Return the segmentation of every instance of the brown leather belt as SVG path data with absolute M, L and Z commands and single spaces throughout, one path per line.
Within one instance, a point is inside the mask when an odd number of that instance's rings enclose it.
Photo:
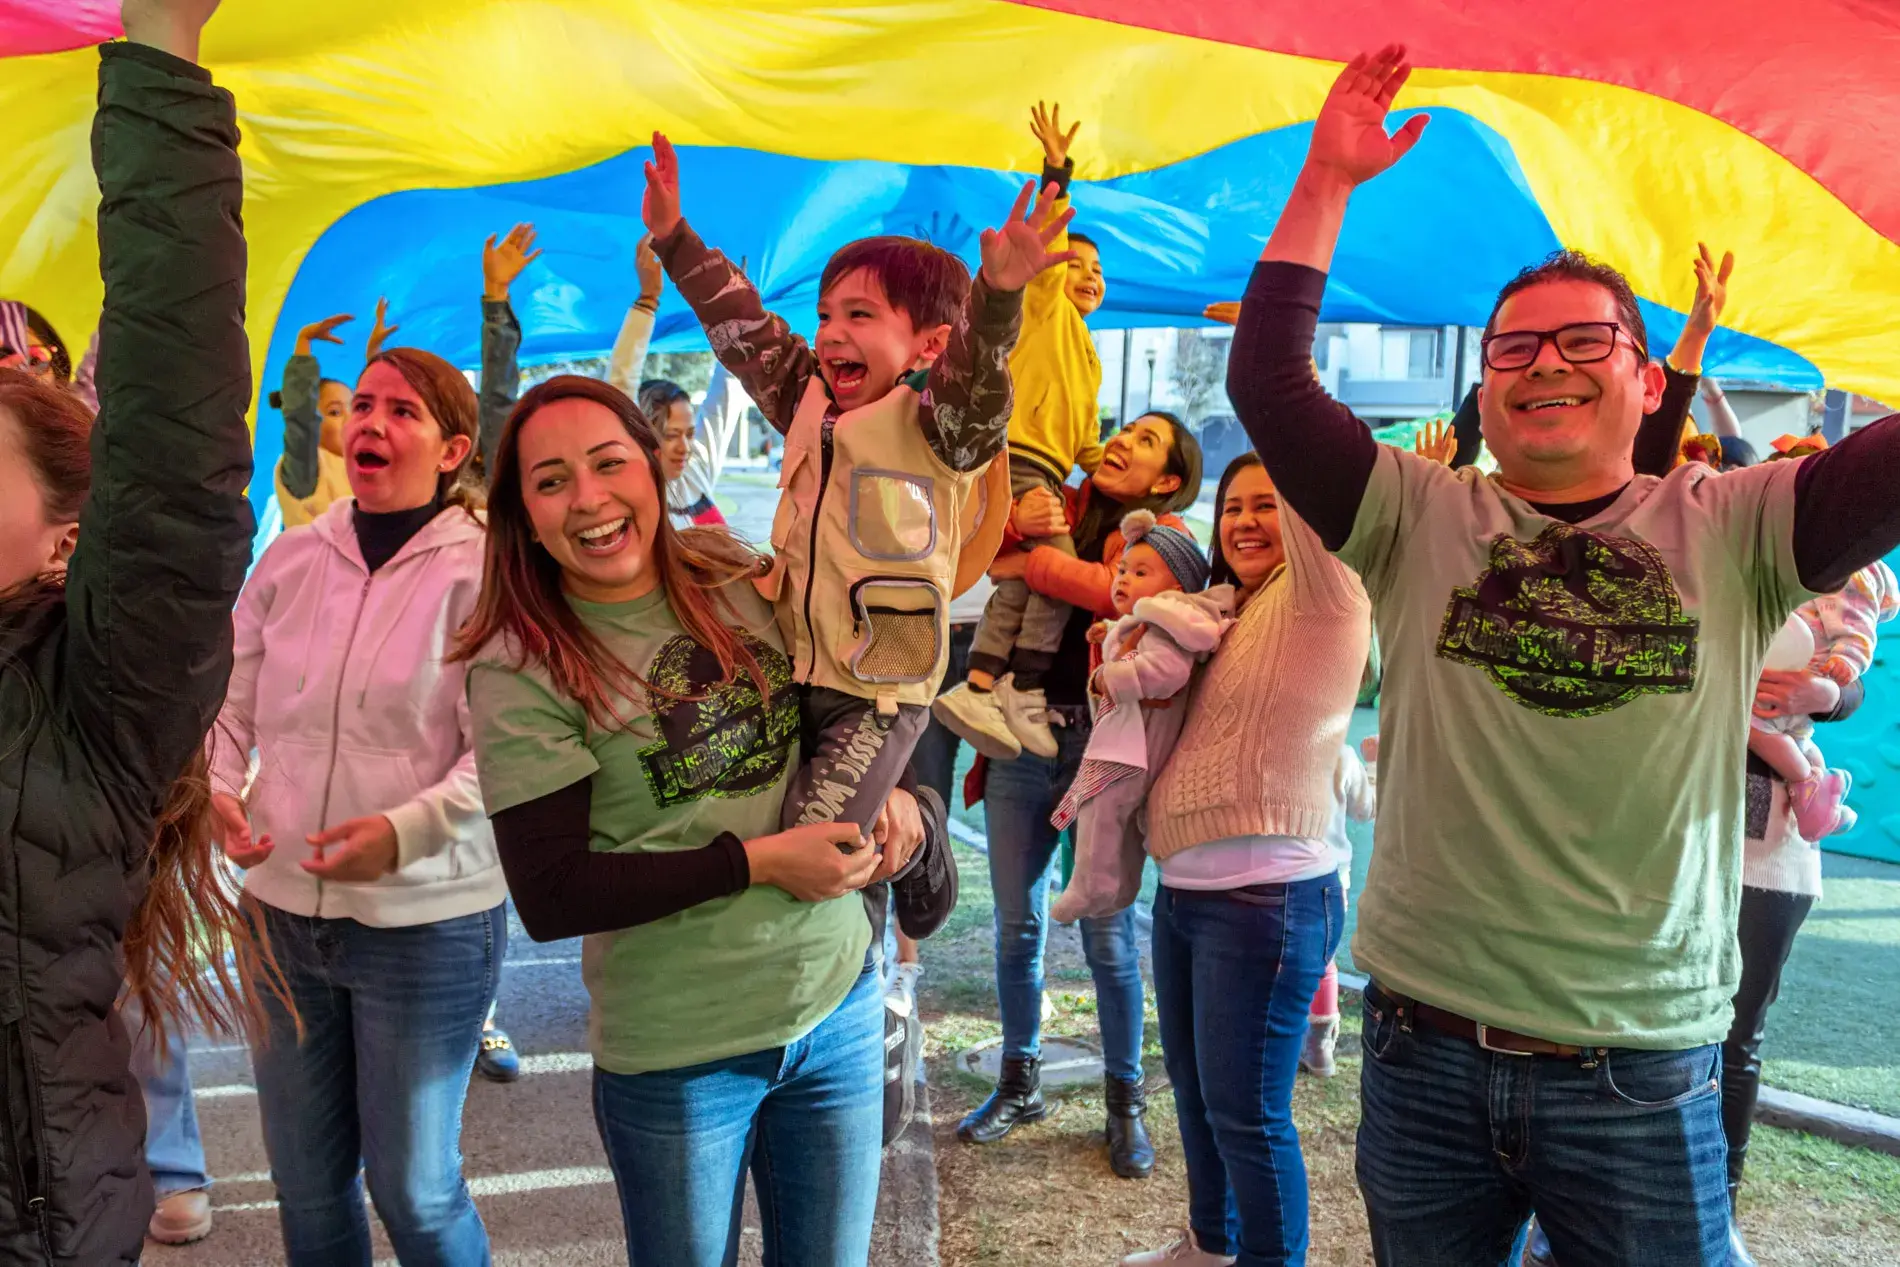
M 1366 996 L 1376 1008 L 1393 1010 L 1399 1018 L 1402 1027 L 1409 1029 L 1413 1019 L 1441 1032 L 1472 1041 L 1485 1050 L 1501 1054 L 1523 1056 L 1548 1056 L 1572 1059 L 1587 1058 L 1600 1054 L 1600 1050 L 1561 1044 L 1488 1025 L 1426 1003 L 1396 995 L 1375 982 L 1368 982 Z

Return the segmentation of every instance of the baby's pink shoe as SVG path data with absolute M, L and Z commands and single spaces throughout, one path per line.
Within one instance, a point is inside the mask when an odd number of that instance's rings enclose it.
M 1846 809 L 1843 803 L 1852 783 L 1851 775 L 1841 769 L 1826 769 L 1809 779 L 1788 785 L 1788 794 L 1799 832 L 1808 842 L 1817 842 L 1838 832 L 1851 829 L 1856 821 L 1853 811 Z

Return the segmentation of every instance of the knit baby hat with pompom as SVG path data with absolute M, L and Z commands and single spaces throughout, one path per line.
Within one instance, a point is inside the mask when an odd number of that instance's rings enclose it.
M 1155 550 L 1186 592 L 1198 592 L 1206 586 L 1210 573 L 1210 566 L 1198 543 L 1188 534 L 1179 529 L 1159 523 L 1154 513 L 1144 508 L 1127 513 L 1122 522 L 1121 529 L 1127 548 L 1144 542 Z

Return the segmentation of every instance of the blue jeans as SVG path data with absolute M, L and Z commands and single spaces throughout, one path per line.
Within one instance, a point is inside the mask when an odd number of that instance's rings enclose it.
M 813 1031 L 785 1046 L 679 1069 L 624 1075 L 595 1068 L 594 1111 L 621 1201 L 630 1267 L 729 1267 L 737 1261 L 746 1170 L 752 1173 L 760 1209 L 766 1267 L 864 1267 L 868 1259 L 880 1176 L 883 1111 L 884 996 L 878 970 L 869 961 L 844 1000 Z
M 995 904 L 997 991 L 1005 1056 L 1038 1057 L 1051 863 L 1060 836 L 1049 819 L 1075 776 L 1088 740 L 1086 717 L 1055 730 L 1060 752 L 1051 760 L 1025 753 L 1014 761 L 989 763 L 985 793 L 989 868 Z M 1080 920 L 1084 953 L 1094 980 L 1106 1073 L 1128 1080 L 1142 1075 L 1143 998 L 1133 907 L 1110 918 Z
M 1356 1163 L 1377 1262 L 1412 1267 L 1490 1267 L 1507 1262 L 1521 1225 L 1534 1211 L 1563 1267 L 1724 1267 L 1728 1262 L 1725 1144 L 1720 1115 L 1720 1048 L 1713 1045 L 1672 1052 L 1609 1048 L 1592 1070 L 1576 1059 L 1498 1054 L 1415 1021 L 1408 1032 L 1383 996 L 1369 992 L 1364 1004 L 1362 1100 Z
M 1161 889 L 1155 901 L 1153 963 L 1164 1061 L 1173 1087 L 1190 1190 L 1190 1224 L 1203 1251 L 1236 1256 L 1240 1267 L 1305 1263 L 1308 1244 L 1308 1185 L 1291 1100 L 1313 993 L 1342 936 L 1344 892 L 1336 874 L 1290 884 L 1205 893 Z
M 147 1028 L 137 1004 L 129 999 L 123 1009 L 125 1023 L 132 1036 L 131 1071 L 140 1084 L 147 1112 L 146 1163 L 151 1173 L 156 1197 L 161 1200 L 179 1192 L 206 1189 L 211 1186 L 196 1114 L 184 1033 L 170 1033 L 167 1053 L 161 1058 L 157 1048 L 157 1026 Z
M 962 741 L 933 717 L 918 740 L 911 757 L 911 767 L 921 785 L 936 790 L 947 808 L 955 805 L 953 784 L 958 750 Z M 962 684 L 967 676 L 969 654 L 976 624 L 953 624 L 950 629 L 948 663 L 943 681 L 946 689 Z
M 460 1140 L 463 1106 L 484 1019 L 496 990 L 506 942 L 505 904 L 486 912 L 408 927 L 375 928 L 350 920 L 296 916 L 264 906 L 272 945 L 305 1028 L 301 1044 L 288 1014 L 266 991 L 267 1042 L 252 1054 L 263 1129 L 290 1267 L 370 1267 L 372 1259 L 362 1177 L 403 1267 L 476 1267 L 490 1263 L 488 1237 L 463 1179 Z

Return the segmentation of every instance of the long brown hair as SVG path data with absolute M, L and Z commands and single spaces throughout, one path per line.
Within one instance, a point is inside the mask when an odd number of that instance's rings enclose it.
M 591 722 L 602 727 L 625 725 L 613 701 L 645 690 L 678 699 L 621 662 L 579 618 L 564 596 L 560 564 L 536 540 L 521 488 L 519 434 L 538 410 L 557 401 L 575 399 L 597 403 L 613 412 L 645 457 L 656 491 L 659 514 L 653 555 L 668 602 L 683 631 L 715 656 L 725 684 L 734 681 L 742 668 L 766 698 L 770 695 L 765 676 L 749 648 L 721 615 L 723 587 L 758 573 L 763 559 L 729 532 L 714 528 L 675 529 L 668 515 L 658 438 L 650 420 L 629 397 L 604 381 L 562 374 L 532 387 L 514 407 L 497 445 L 489 494 L 483 582 L 475 611 L 459 635 L 451 660 L 469 660 L 498 636 L 525 663 L 543 665 L 559 692 L 581 704 Z
M 186 772 L 169 787 L 151 837 L 138 857 L 149 873 L 145 892 L 129 919 L 122 942 L 127 996 L 137 999 L 162 1051 L 168 1033 L 178 1031 L 189 1016 L 215 1034 L 250 1039 L 262 1034 L 261 988 L 289 1003 L 254 902 L 233 892 L 216 846 L 203 750 L 198 751 Z M 64 389 L 15 370 L 0 370 L 0 407 L 16 420 L 22 451 L 43 496 L 49 522 L 77 521 L 90 487 L 92 470 L 89 443 L 92 419 L 83 402 Z M 64 577 L 51 572 L 0 595 L 0 628 L 27 610 L 58 601 Z
M 485 500 L 480 475 L 479 400 L 464 374 L 444 359 L 432 353 L 411 347 L 398 347 L 382 351 L 365 365 L 365 373 L 371 364 L 386 363 L 393 367 L 419 396 L 437 422 L 445 440 L 464 435 L 470 440 L 469 454 L 459 466 L 438 476 L 438 499 L 445 505 L 456 505 L 472 515 L 481 509 Z
M 206 752 L 202 745 L 169 792 L 145 856 L 149 877 L 145 895 L 130 917 L 124 936 L 126 995 L 137 1001 L 158 1052 L 167 1052 L 170 1038 L 195 1021 L 210 1033 L 260 1044 L 268 1032 L 262 998 L 267 990 L 293 1019 L 300 1042 L 302 1025 L 270 945 L 260 904 L 246 892 L 238 890 L 217 846 L 218 821 L 212 809 Z

